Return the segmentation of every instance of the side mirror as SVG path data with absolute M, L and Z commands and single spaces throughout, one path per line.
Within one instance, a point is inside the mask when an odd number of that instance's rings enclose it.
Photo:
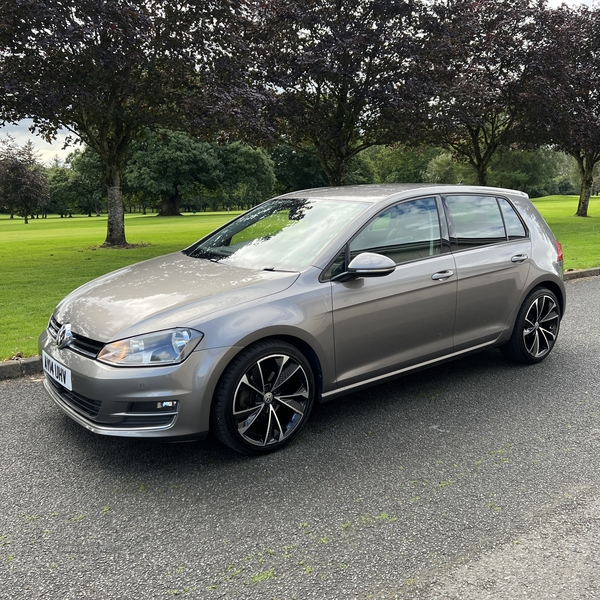
M 394 261 L 388 257 L 380 254 L 369 252 L 365 252 L 356 256 L 350 263 L 347 269 L 347 273 L 356 277 L 379 277 L 386 276 L 395 271 L 396 265 Z
M 378 277 L 388 275 L 395 271 L 396 265 L 394 261 L 388 257 L 380 254 L 369 252 L 365 252 L 356 256 L 349 264 L 347 270 L 348 273 L 362 277 Z

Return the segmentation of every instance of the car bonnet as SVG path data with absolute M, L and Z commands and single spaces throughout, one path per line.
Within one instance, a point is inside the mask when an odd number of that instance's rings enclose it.
M 207 315 L 269 295 L 285 290 L 297 279 L 298 273 L 244 269 L 206 260 L 191 258 L 181 253 L 174 253 L 132 265 L 105 275 L 86 284 L 77 289 L 60 302 L 53 315 L 60 324 L 70 323 L 74 333 L 102 342 L 112 341 L 133 335 L 179 326 L 188 325 L 191 318 L 196 321 Z

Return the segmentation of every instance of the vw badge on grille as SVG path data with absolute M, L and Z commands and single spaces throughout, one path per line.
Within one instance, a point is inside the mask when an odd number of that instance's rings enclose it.
M 56 344 L 59 349 L 62 349 L 68 346 L 73 340 L 73 335 L 71 331 L 71 325 L 68 323 L 62 326 L 58 332 L 56 339 Z

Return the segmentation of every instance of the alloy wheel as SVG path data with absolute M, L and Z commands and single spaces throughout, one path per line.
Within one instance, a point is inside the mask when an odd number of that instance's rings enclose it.
M 553 346 L 557 336 L 560 319 L 560 315 L 556 302 L 552 296 L 544 294 L 537 297 L 532 303 L 527 311 L 524 319 L 523 336 L 523 342 L 526 350 L 531 357 L 537 360 L 542 358 L 549 353 Z
M 299 361 L 288 355 L 280 353 L 265 356 L 257 360 L 244 372 L 235 390 L 232 407 L 234 420 L 238 433 L 246 442 L 255 446 L 267 447 L 280 444 L 293 434 L 303 420 L 309 409 L 312 392 L 307 374 Z

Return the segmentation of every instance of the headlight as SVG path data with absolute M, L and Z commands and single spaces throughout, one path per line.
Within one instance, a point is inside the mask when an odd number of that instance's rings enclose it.
M 98 355 L 99 361 L 115 366 L 156 366 L 176 364 L 185 360 L 203 338 L 203 334 L 192 329 L 178 328 L 175 329 L 146 334 L 110 343 L 104 346 Z

